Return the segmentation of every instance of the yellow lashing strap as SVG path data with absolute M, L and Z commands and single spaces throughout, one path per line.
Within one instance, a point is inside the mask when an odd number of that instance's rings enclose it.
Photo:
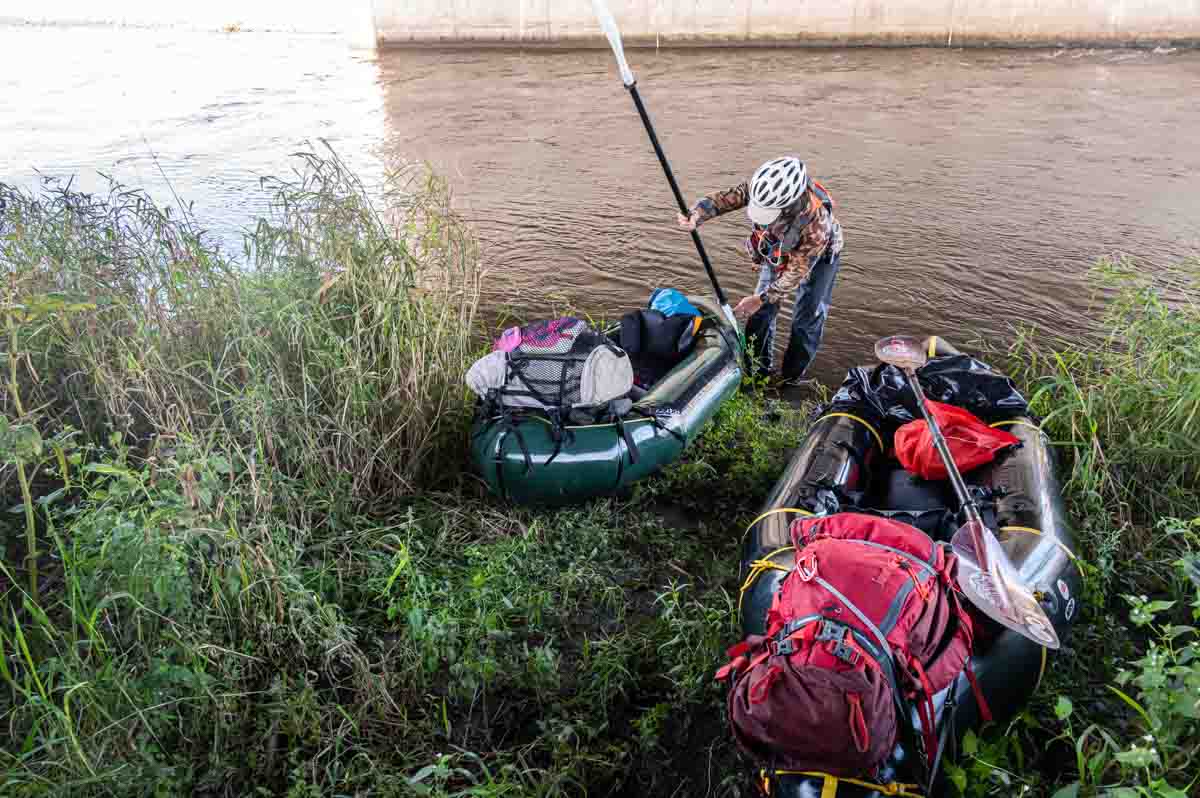
M 815 514 L 805 509 L 797 508 L 784 508 L 782 507 L 769 510 L 756 517 L 749 525 L 746 531 L 748 532 L 755 524 L 771 515 L 783 512 L 791 512 L 811 517 Z
M 788 546 L 773 551 L 764 558 L 753 560 L 750 565 L 750 570 L 744 583 L 739 590 L 738 612 L 740 617 L 745 593 L 752 588 L 758 577 L 768 570 L 788 571 L 792 569 L 773 561 L 773 557 L 782 552 L 795 548 Z
M 1045 536 L 1042 531 L 1034 528 L 1022 526 L 1002 526 L 999 531 L 1004 532 L 1018 532 L 1030 534 L 1038 536 Z M 1073 560 L 1078 560 L 1077 556 L 1057 538 L 1050 538 L 1052 542 L 1059 546 L 1068 557 Z
M 769 554 L 764 558 L 758 559 L 751 562 L 751 567 L 747 579 L 741 588 L 741 592 L 744 592 L 752 587 L 753 584 L 761 573 L 770 570 L 788 571 L 792 569 L 778 563 L 774 562 L 772 558 L 782 552 L 793 549 L 795 547 L 789 546 L 777 549 Z
M 1039 670 L 1037 680 L 1035 684 L 1034 692 L 1036 693 L 1042 681 L 1046 669 L 1048 656 L 1047 652 L 1047 648 L 1043 646 L 1041 649 L 1041 657 Z
M 930 359 L 936 356 L 936 352 L 938 337 L 936 336 L 930 336 L 928 340 L 928 350 L 927 355 Z
M 788 546 L 774 551 L 766 558 L 752 561 L 751 568 L 746 581 L 743 585 L 739 594 L 738 611 L 740 617 L 744 593 L 753 586 L 754 581 L 766 570 L 791 570 L 769 560 L 773 555 L 794 547 Z M 785 508 L 781 507 L 769 510 L 761 514 L 750 523 L 743 534 L 744 539 L 752 528 L 760 521 L 774 514 L 785 512 L 790 512 L 809 517 L 815 517 L 813 512 L 800 508 Z
M 925 798 L 918 785 L 896 782 L 890 782 L 886 784 L 879 784 L 850 778 L 838 777 L 822 772 L 796 771 L 776 770 L 773 774 L 777 776 L 788 775 L 800 775 L 823 779 L 823 787 L 820 798 L 836 798 L 837 790 L 839 783 L 845 783 L 875 791 L 886 796 L 898 796 L 902 798 Z
M 1042 428 L 1037 425 L 1021 419 L 1010 420 L 1002 421 L 991 424 L 990 427 L 997 428 L 1005 426 L 1018 425 L 1025 426 L 1038 431 L 1038 432 L 1042 432 Z
M 871 432 L 879 445 L 881 452 L 886 451 L 882 437 L 875 427 L 857 415 L 843 412 L 835 412 L 824 415 L 816 421 L 818 422 L 827 418 L 840 417 L 844 417 L 849 418 L 862 424 Z

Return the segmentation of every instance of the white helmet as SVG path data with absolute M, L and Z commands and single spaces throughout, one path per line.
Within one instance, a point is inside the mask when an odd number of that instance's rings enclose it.
M 753 222 L 760 225 L 766 225 L 776 220 L 783 210 L 797 201 L 808 187 L 808 178 L 805 164 L 798 157 L 788 156 L 768 161 L 758 168 L 751 179 L 749 203 L 747 211 L 748 215 Z

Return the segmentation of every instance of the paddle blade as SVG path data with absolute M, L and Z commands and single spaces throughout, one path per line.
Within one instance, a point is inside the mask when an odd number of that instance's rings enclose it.
M 981 521 L 970 520 L 956 532 L 951 541 L 952 548 L 958 556 L 958 584 L 964 596 L 981 611 L 996 622 L 1047 648 L 1055 650 L 1060 647 L 1059 639 L 1051 621 L 1030 589 L 1023 583 L 998 539 Z M 983 556 L 977 556 L 976 551 L 982 552 Z
M 627 88 L 635 84 L 635 78 L 627 63 L 623 50 L 623 46 L 619 30 L 615 20 L 608 8 L 605 0 L 593 0 L 593 8 L 602 30 L 609 42 L 617 61 L 622 81 Z
M 875 355 L 881 362 L 898 367 L 906 371 L 914 370 L 924 365 L 927 361 L 927 355 L 925 345 L 925 340 L 912 336 L 890 336 L 877 341 L 875 345 Z
M 733 330 L 740 332 L 741 328 L 732 309 L 728 303 L 724 303 L 721 307 L 726 318 L 729 322 Z

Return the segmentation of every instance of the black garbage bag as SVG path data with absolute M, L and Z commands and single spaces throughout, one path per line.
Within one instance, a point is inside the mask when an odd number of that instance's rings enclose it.
M 1011 379 L 966 353 L 934 357 L 916 372 L 923 389 L 929 399 L 965 408 L 987 423 L 993 423 L 1029 414 L 1028 404 Z M 823 412 L 845 412 L 860 416 L 875 427 L 889 442 L 897 427 L 921 417 L 915 398 L 901 370 L 895 366 L 880 364 L 873 368 L 861 366 L 850 369 L 843 383 Z

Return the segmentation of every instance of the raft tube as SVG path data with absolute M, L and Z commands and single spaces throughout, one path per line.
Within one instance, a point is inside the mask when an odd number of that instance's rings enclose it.
M 771 599 L 788 571 L 752 565 L 766 559 L 789 570 L 795 565 L 789 529 L 794 519 L 849 510 L 842 497 L 859 495 L 864 508 L 922 528 L 934 538 L 946 541 L 957 527 L 957 502 L 948 482 L 927 482 L 904 472 L 888 455 L 885 437 L 865 420 L 869 413 L 842 408 L 815 421 L 758 515 L 747 531 L 741 567 L 744 586 L 739 605 L 743 635 L 763 634 Z M 1065 640 L 1071 624 L 1079 617 L 1082 581 L 1073 551 L 1074 541 L 1063 514 L 1061 488 L 1048 438 L 1031 417 L 1019 416 L 994 422 L 1020 439 L 1021 446 L 964 475 L 966 482 L 993 497 L 983 507 L 985 521 L 994 529 L 1021 576 L 1036 591 L 1061 640 Z M 985 643 L 978 643 L 971 664 L 994 720 L 1001 721 L 1014 716 L 1039 686 L 1047 666 L 1048 650 L 1016 633 L 989 623 Z M 779 772 L 758 774 L 764 793 L 784 798 L 827 796 L 862 798 L 890 795 L 926 796 L 919 785 L 926 776 L 913 753 L 918 734 L 907 734 L 902 728 L 898 747 L 878 778 L 839 779 L 821 774 Z M 955 748 L 966 732 L 981 725 L 980 712 L 966 678 L 961 677 L 935 697 L 941 748 Z M 941 339 L 930 338 L 931 355 L 958 354 Z M 913 731 L 921 729 L 915 712 L 910 723 Z
M 705 298 L 687 297 L 704 314 L 705 322 L 690 353 L 634 404 L 634 411 L 623 420 L 625 437 L 613 423 L 566 427 L 567 434 L 561 443 L 555 441 L 548 418 L 535 412 L 521 415 L 509 426 L 499 415 L 477 420 L 472 429 L 471 453 L 474 466 L 492 493 L 514 503 L 552 505 L 572 503 L 596 496 L 615 493 L 674 461 L 725 401 L 735 393 L 742 379 L 738 335 L 719 308 Z M 632 439 L 637 455 L 632 455 L 624 437 Z

